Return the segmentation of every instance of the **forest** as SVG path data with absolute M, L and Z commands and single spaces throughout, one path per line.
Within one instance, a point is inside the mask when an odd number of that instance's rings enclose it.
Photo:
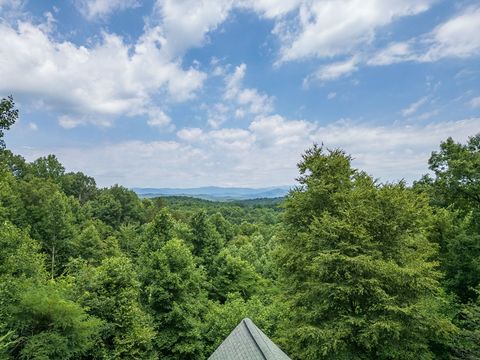
M 404 182 L 383 183 L 352 165 L 352 157 L 340 149 L 330 149 L 314 144 L 299 157 L 297 186 L 283 199 L 231 202 L 215 202 L 179 197 L 142 199 L 125 187 L 98 188 L 93 178 L 80 172 L 68 172 L 53 154 L 30 162 L 9 150 L 3 135 L 20 117 L 11 96 L 0 102 L 0 359 L 207 359 L 243 317 L 249 317 L 292 358 L 297 360 L 342 359 L 480 359 L 480 134 L 473 134 L 465 144 L 449 138 L 441 142 L 425 166 L 426 175 L 411 184 Z

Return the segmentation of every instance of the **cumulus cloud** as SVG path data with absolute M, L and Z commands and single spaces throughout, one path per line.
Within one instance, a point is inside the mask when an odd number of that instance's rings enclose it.
M 430 32 L 421 36 L 413 38 L 407 41 L 391 43 L 387 47 L 376 52 L 367 63 L 370 65 L 388 65 L 396 63 L 408 61 L 421 62 L 432 62 L 447 58 L 465 58 L 480 55 L 480 38 L 478 34 L 480 31 L 480 7 L 469 7 L 436 27 Z
M 227 121 L 229 112 L 230 110 L 225 104 L 221 103 L 216 103 L 208 109 L 207 114 L 208 118 L 207 122 L 212 128 L 216 128 L 220 127 L 223 123 Z
M 201 140 L 203 135 L 203 130 L 199 128 L 184 128 L 177 132 L 178 139 L 179 138 L 187 142 L 193 142 Z
M 104 33 L 101 40 L 90 47 L 80 46 L 68 41 L 57 41 L 43 28 L 28 22 L 20 22 L 16 28 L 4 23 L 0 25 L 0 56 L 3 60 L 0 69 L 0 91 L 22 96 L 43 103 L 46 108 L 51 108 L 70 118 L 60 118 L 60 124 L 70 127 L 87 122 L 103 124 L 121 115 L 132 116 L 147 113 L 152 103 L 152 97 L 161 90 L 173 101 L 184 101 L 193 97 L 201 87 L 206 75 L 193 68 L 183 69 L 179 61 L 173 60 L 164 54 L 160 45 L 163 40 L 158 28 L 149 29 L 132 45 L 126 44 L 122 38 L 114 34 Z
M 151 108 L 153 109 L 149 109 L 148 113 L 149 117 L 147 124 L 151 126 L 151 127 L 164 128 L 169 127 L 170 130 L 174 130 L 175 126 L 172 123 L 172 122 L 171 118 L 160 109 L 158 108 Z
M 480 31 L 480 7 L 469 7 L 459 14 L 442 24 L 436 27 L 431 33 L 427 35 L 425 40 L 429 45 L 429 49 L 424 55 L 420 57 L 420 61 L 434 61 L 448 57 L 458 57 L 462 58 L 480 54 L 480 38 L 478 35 Z
M 281 62 L 303 59 L 313 57 L 323 58 L 355 53 L 361 45 L 368 44 L 374 40 L 378 29 L 393 22 L 400 17 L 416 15 L 429 9 L 433 1 L 427 0 L 398 0 L 394 1 L 374 0 L 326 0 L 324 1 L 306 1 L 300 6 L 299 15 L 290 23 L 281 23 L 276 29 L 276 33 L 283 41 L 283 46 L 281 52 Z
M 265 94 L 261 93 L 256 89 L 252 88 L 245 88 L 243 85 L 243 81 L 247 68 L 246 64 L 241 64 L 235 68 L 234 72 L 226 77 L 226 88 L 224 98 L 227 100 L 232 101 L 241 107 L 245 111 L 252 114 L 270 113 L 273 109 L 273 98 Z
M 152 21 L 158 21 L 162 29 L 162 32 L 165 38 L 164 51 L 173 57 L 180 55 L 189 48 L 202 45 L 206 39 L 206 35 L 211 31 L 217 28 L 227 17 L 233 5 L 233 0 L 157 0 L 156 3 L 156 16 L 154 16 Z
M 259 117 L 250 124 L 249 129 L 254 135 L 259 146 L 265 147 L 274 146 L 286 146 L 295 145 L 301 143 L 316 141 L 313 135 L 317 126 L 310 122 L 302 120 L 288 120 L 279 115 L 273 115 L 271 116 Z
M 75 0 L 75 4 L 80 12 L 87 18 L 91 20 L 101 18 L 105 18 L 112 14 L 112 13 L 130 8 L 134 8 L 140 6 L 141 4 L 139 0 Z

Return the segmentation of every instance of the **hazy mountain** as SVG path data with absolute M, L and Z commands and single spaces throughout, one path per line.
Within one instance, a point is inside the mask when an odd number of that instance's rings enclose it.
M 248 188 L 226 187 L 222 187 L 208 186 L 210 187 L 188 188 L 133 188 L 131 189 L 141 197 L 148 198 L 162 196 L 188 196 L 202 199 L 219 201 L 240 200 L 264 198 L 274 198 L 283 197 L 287 194 L 291 187 L 292 186 L 281 186 L 261 188 Z

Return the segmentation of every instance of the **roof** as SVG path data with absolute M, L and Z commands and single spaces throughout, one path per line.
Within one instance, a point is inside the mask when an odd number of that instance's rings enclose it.
M 207 360 L 291 360 L 287 355 L 264 334 L 250 319 L 246 318 L 241 321 L 237 326 L 223 342 Z

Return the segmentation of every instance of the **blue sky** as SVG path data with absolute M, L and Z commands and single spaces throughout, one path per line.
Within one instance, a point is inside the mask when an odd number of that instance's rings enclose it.
M 429 155 L 448 135 L 461 142 L 480 131 L 480 6 L 479 1 L 399 0 L 72 0 L 58 1 L 0 0 L 0 96 L 13 95 L 21 111 L 21 119 L 6 136 L 7 147 L 31 160 L 54 152 L 70 171 L 82 171 L 95 177 L 100 187 L 118 183 L 129 187 L 264 186 L 292 184 L 297 174 L 296 164 L 304 150 L 316 142 L 331 148 L 341 147 L 353 156 L 355 165 L 383 181 L 414 180 L 426 172 Z

